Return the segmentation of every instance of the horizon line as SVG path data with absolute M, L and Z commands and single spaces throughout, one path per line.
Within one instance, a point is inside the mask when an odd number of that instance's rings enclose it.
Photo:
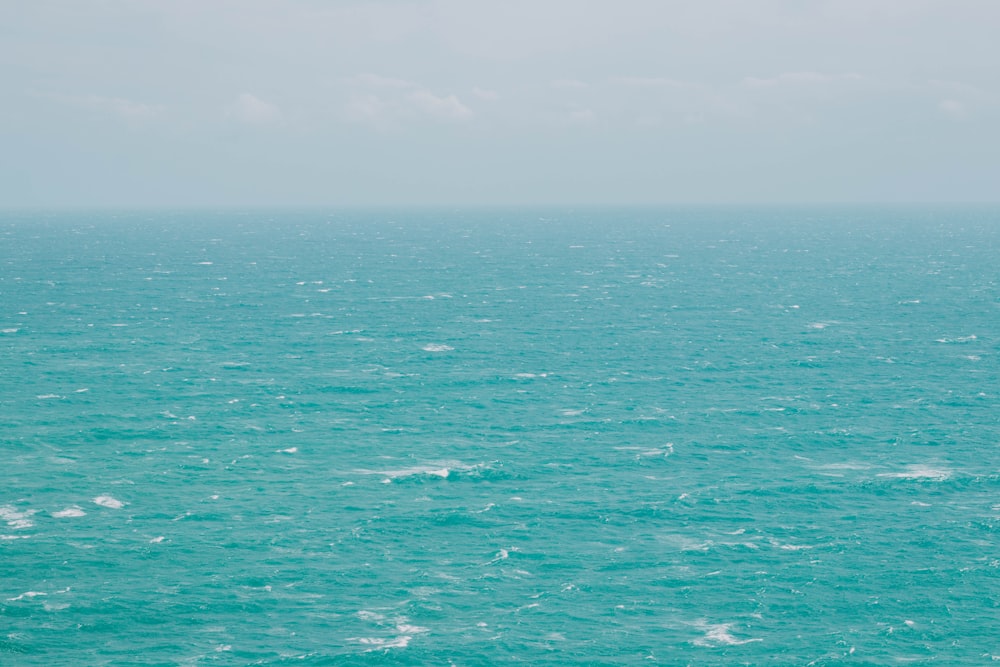
M 234 203 L 120 203 L 17 204 L 11 205 L 0 204 L 0 212 L 49 211 L 120 211 L 209 210 L 230 211 L 303 210 L 335 209 L 348 210 L 392 210 L 407 209 L 430 210 L 454 209 L 463 210 L 598 209 L 660 209 L 683 208 L 850 208 L 879 207 L 907 208 L 920 207 L 1000 207 L 1000 201 L 974 200 L 886 201 L 827 201 L 719 202 L 701 201 L 679 202 L 534 202 L 497 203 L 489 202 L 472 203 L 450 202 L 416 203 L 251 203 L 244 204 Z

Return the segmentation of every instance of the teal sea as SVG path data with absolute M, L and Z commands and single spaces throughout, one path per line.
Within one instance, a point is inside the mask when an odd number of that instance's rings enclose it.
M 380 664 L 983 665 L 1000 659 L 1000 212 L 989 208 L 823 208 L 819 207 L 432 211 L 156 211 L 4 212 L 0 227 L 0 665 L 369 665 Z

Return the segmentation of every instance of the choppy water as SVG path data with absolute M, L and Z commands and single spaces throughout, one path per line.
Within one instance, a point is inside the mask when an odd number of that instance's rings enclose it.
M 967 209 L 696 209 L 656 211 L 302 212 L 4 213 L 0 223 L 0 665 L 68 665 L 629 663 L 656 664 L 985 664 L 1000 657 L 1000 366 L 998 362 L 1000 211 Z

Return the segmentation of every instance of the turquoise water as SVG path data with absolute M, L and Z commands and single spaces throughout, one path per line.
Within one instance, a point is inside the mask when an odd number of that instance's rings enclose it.
M 986 664 L 1000 656 L 1000 288 L 1000 211 L 985 209 L 731 209 L 640 211 L 153 212 L 5 213 L 0 217 L 0 657 L 1 665 L 561 664 Z

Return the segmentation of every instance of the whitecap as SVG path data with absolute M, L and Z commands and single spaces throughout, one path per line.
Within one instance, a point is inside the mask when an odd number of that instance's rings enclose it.
M 388 622 L 385 616 L 376 612 L 365 610 L 361 610 L 356 613 L 357 617 L 363 621 L 371 622 L 384 627 L 392 623 L 397 636 L 383 637 L 352 637 L 347 640 L 355 641 L 361 644 L 371 646 L 366 652 L 395 648 L 407 648 L 414 635 L 429 632 L 428 628 L 416 625 L 410 623 L 408 618 L 404 616 L 397 617 Z
M 3 328 L 5 329 L 0 329 L 0 333 L 6 333 L 4 334 L 12 333 L 16 333 L 20 330 L 17 328 Z
M 699 629 L 705 632 L 704 636 L 693 641 L 694 645 L 710 647 L 726 645 L 731 646 L 763 641 L 760 638 L 738 639 L 729 632 L 733 624 L 729 623 L 721 624 L 712 624 L 698 623 Z
M 388 470 L 373 470 L 361 469 L 354 471 L 363 474 L 384 476 L 383 483 L 387 483 L 395 479 L 423 475 L 445 479 L 449 477 L 453 470 L 473 470 L 480 466 L 468 466 L 455 462 L 440 462 L 435 464 L 414 466 L 407 468 Z
M 422 350 L 430 352 L 445 352 L 454 350 L 454 347 L 444 344 L 428 344 L 424 346 L 423 345 Z
M 37 395 L 36 398 L 45 400 L 46 399 L 52 399 L 61 398 L 61 396 L 57 394 L 44 394 L 42 395 Z
M 120 509 L 124 506 L 124 502 L 107 495 L 101 495 L 93 499 L 93 502 L 98 505 L 106 508 L 115 509 Z
M 678 534 L 667 534 L 658 538 L 662 541 L 681 551 L 688 552 L 696 551 L 699 552 L 707 552 L 715 546 L 715 542 L 711 540 L 698 540 L 692 537 Z
M 294 454 L 298 452 L 298 448 L 296 447 L 291 447 L 289 448 L 284 449 L 280 450 L 276 450 L 280 453 L 285 453 Z
M 973 334 L 968 336 L 952 338 L 944 337 L 936 339 L 936 342 L 943 343 L 964 343 L 973 341 L 977 340 L 977 336 Z
M 415 467 L 397 470 L 382 471 L 378 474 L 386 475 L 389 479 L 403 478 L 415 475 L 425 475 L 437 477 L 444 479 L 448 478 L 451 471 L 447 468 L 438 468 L 427 466 L 415 466 Z
M 44 592 L 28 591 L 15 597 L 7 598 L 7 601 L 19 601 L 25 598 L 31 599 L 32 598 L 41 596 L 45 596 L 48 594 Z
M 31 510 L 19 511 L 11 506 L 0 506 L 0 520 L 5 521 L 9 527 L 15 530 L 21 530 L 33 527 L 34 523 L 29 519 L 37 510 Z
M 869 464 L 862 462 L 846 461 L 848 462 L 837 462 L 820 465 L 816 467 L 820 469 L 845 470 L 865 470 L 871 467 Z
M 54 512 L 50 515 L 55 518 L 73 518 L 85 516 L 85 513 L 81 507 L 73 505 L 60 511 Z
M 637 459 L 645 457 L 667 457 L 674 453 L 673 443 L 667 443 L 661 448 L 651 448 L 635 446 L 620 446 L 614 447 L 615 450 L 622 451 L 635 452 L 634 456 Z
M 494 558 L 484 565 L 491 565 L 507 559 L 509 558 L 509 553 L 507 549 L 500 549 Z
M 915 480 L 938 481 L 944 481 L 948 479 L 952 476 L 952 471 L 946 468 L 936 468 L 925 464 L 909 465 L 904 471 L 888 473 L 881 473 L 877 475 L 878 477 L 899 479 Z
M 429 632 L 429 629 L 425 627 L 401 623 L 396 626 L 396 631 L 402 633 L 415 634 Z
M 373 637 L 350 638 L 362 644 L 375 646 L 367 652 L 381 649 L 398 648 L 406 648 L 412 639 L 412 636 L 407 635 L 403 635 L 389 639 Z

